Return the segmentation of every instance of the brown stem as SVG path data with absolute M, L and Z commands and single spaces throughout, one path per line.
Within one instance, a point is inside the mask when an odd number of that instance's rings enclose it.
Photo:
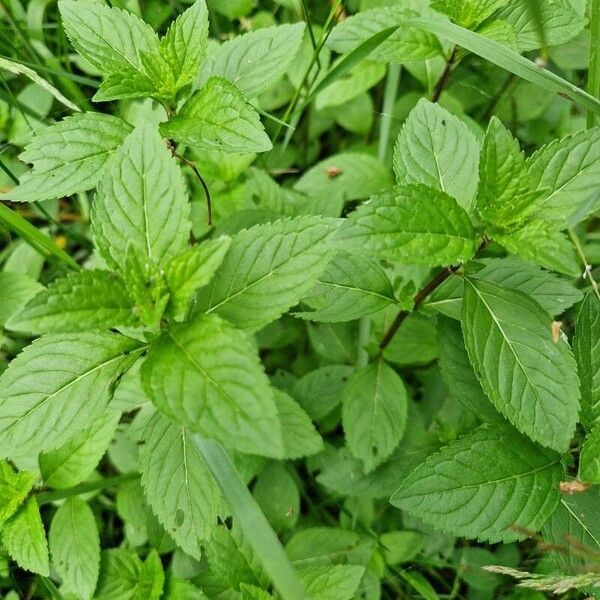
M 456 62 L 458 51 L 458 47 L 455 47 L 447 61 L 445 68 L 437 84 L 432 97 L 432 102 L 436 103 L 440 100 L 441 95 L 447 84 L 452 70 Z
M 173 155 L 175 156 L 191 168 L 202 186 L 205 194 L 207 205 L 207 222 L 208 226 L 212 226 L 212 208 L 211 197 L 209 189 L 206 183 L 195 164 L 183 156 L 173 151 Z

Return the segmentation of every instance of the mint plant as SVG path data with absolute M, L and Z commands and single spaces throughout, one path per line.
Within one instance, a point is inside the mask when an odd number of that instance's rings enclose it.
M 5 241 L 0 257 L 0 589 L 6 598 L 96 599 L 371 600 L 396 597 L 537 599 L 544 592 L 599 598 L 600 370 L 600 293 L 596 280 L 600 169 L 599 2 L 506 0 L 451 2 L 340 1 L 194 2 L 188 6 L 60 0 L 56 10 L 13 2 L 0 17 L 20 38 L 25 55 L 1 57 L 0 68 L 11 74 L 0 97 L 0 129 L 6 141 L 0 214 Z

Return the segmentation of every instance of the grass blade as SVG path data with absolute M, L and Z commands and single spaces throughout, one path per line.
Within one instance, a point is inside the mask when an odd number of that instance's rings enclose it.
M 308 600 L 308 596 L 295 570 L 288 559 L 280 542 L 258 505 L 241 479 L 229 457 L 218 443 L 195 434 L 192 439 L 219 485 L 232 510 L 233 515 L 252 547 L 283 600 Z
M 600 98 L 600 0 L 591 0 L 590 7 L 590 54 L 587 90 L 589 94 L 595 98 Z M 596 121 L 594 111 L 588 110 L 587 123 L 588 128 L 593 127 Z

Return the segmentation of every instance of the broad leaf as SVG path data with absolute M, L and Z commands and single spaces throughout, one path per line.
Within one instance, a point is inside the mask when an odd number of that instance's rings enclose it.
M 558 485 L 564 475 L 559 456 L 534 444 L 510 428 L 483 426 L 446 446 L 431 456 L 406 478 L 391 499 L 392 505 L 405 510 L 446 533 L 491 542 L 510 542 L 524 538 L 523 529 L 538 531 L 554 511 L 559 503 Z
M 132 302 L 122 281 L 109 271 L 94 270 L 75 273 L 52 282 L 47 289 L 40 292 L 17 314 L 8 323 L 8 329 L 34 334 L 79 332 L 110 329 L 135 325 L 136 319 Z
M 333 221 L 315 217 L 299 217 L 256 226 L 233 236 L 230 248 L 221 266 L 210 284 L 201 290 L 197 297 L 196 312 L 216 313 L 237 326 L 246 329 L 258 329 L 276 319 L 298 302 L 317 281 L 330 259 L 329 241 L 334 231 Z
M 312 422 L 309 416 L 295 400 L 282 391 L 275 389 L 274 396 L 282 429 L 284 450 L 284 454 L 287 459 L 294 459 L 315 454 L 323 450 L 323 441 Z
M 92 224 L 95 240 L 102 255 L 116 270 L 122 270 L 128 247 L 132 249 L 144 264 L 160 264 L 180 253 L 186 247 L 190 230 L 189 207 L 185 182 L 180 169 L 154 126 L 142 125 L 128 136 L 123 145 L 114 155 L 110 167 L 100 181 L 92 212 Z
M 180 547 L 189 555 L 199 559 L 201 542 L 208 540 L 215 523 L 221 503 L 218 487 L 197 449 L 190 439 L 189 432 L 163 415 L 155 414 L 143 435 L 144 443 L 140 450 L 139 460 L 145 497 L 164 528 Z
M 273 528 L 277 532 L 287 529 L 293 529 L 297 524 L 300 514 L 300 492 L 296 480 L 284 463 L 280 462 L 271 462 L 258 476 L 253 488 L 253 495 L 255 500 Z M 275 489 L 278 493 L 273 493 Z
M 396 143 L 394 154 L 394 168 L 398 183 L 421 183 L 444 192 L 455 198 L 464 209 L 469 209 L 475 196 L 477 185 L 476 175 L 479 158 L 479 149 L 476 139 L 465 123 L 438 105 L 421 99 L 408 116 Z
M 26 472 L 16 472 L 7 461 L 2 460 L 0 463 L 0 526 L 17 511 L 18 508 L 25 499 L 32 488 L 36 480 L 36 476 L 32 473 Z
M 347 445 L 351 453 L 363 463 L 366 474 L 372 471 L 390 456 L 401 440 L 407 422 L 407 393 L 402 380 L 382 359 L 359 370 L 348 379 L 342 397 L 342 421 Z
M 92 511 L 85 501 L 75 497 L 67 499 L 59 508 L 52 520 L 48 538 L 52 564 L 62 581 L 61 593 L 65 594 L 72 593 L 85 600 L 89 600 L 93 595 L 98 578 L 100 563 L 100 542 L 96 520 Z
M 316 600 L 352 600 L 364 573 L 364 567 L 356 565 L 333 565 L 331 566 L 313 566 L 303 568 L 300 572 L 300 577 L 306 588 L 311 599 Z
M 272 391 L 256 351 L 244 333 L 236 329 L 215 315 L 199 315 L 191 321 L 173 327 L 153 342 L 142 368 L 142 379 L 146 390 L 157 407 L 183 425 L 208 437 L 214 438 L 235 449 L 245 452 L 278 457 L 283 453 L 281 430 Z
M 509 3 L 510 0 L 467 0 L 457 3 L 452 0 L 435 0 L 432 4 L 432 8 L 447 15 L 453 21 L 459 25 L 468 28 L 473 28 L 488 18 L 496 11 L 500 8 Z
M 561 452 L 567 450 L 578 420 L 579 394 L 576 366 L 570 349 L 564 340 L 553 341 L 550 319 L 537 303 L 524 294 L 479 280 L 465 279 L 462 319 L 463 332 L 469 357 L 479 377 L 484 390 L 498 410 L 522 432 L 541 444 Z
M 42 285 L 25 274 L 9 272 L 5 271 L 0 273 L 0 326 L 4 327 L 9 320 L 34 296 L 43 289 Z
M 21 161 L 33 164 L 33 169 L 21 177 L 18 187 L 1 196 L 12 201 L 31 202 L 67 196 L 93 188 L 100 178 L 110 157 L 123 142 L 131 130 L 131 126 L 119 118 L 100 113 L 86 112 L 69 117 L 43 130 L 35 136 L 19 157 Z
M 91 424 L 105 408 L 112 394 L 111 386 L 129 360 L 126 355 L 133 352 L 140 346 L 139 342 L 112 333 L 81 333 L 77 334 L 48 335 L 38 339 L 17 356 L 0 378 L 0 455 L 9 457 L 30 455 L 61 446 L 81 430 Z
M 476 253 L 476 235 L 467 213 L 447 194 L 422 185 L 405 185 L 377 195 L 349 216 L 348 221 L 340 231 L 338 238 L 341 244 L 374 252 L 380 257 L 406 264 L 415 264 L 428 266 L 447 265 L 470 260 Z

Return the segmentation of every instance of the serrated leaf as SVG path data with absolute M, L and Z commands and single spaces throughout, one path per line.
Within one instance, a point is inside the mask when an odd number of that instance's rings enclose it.
M 349 600 L 353 598 L 364 573 L 364 567 L 355 565 L 330 565 L 328 566 L 315 566 L 303 568 L 300 572 L 300 576 L 312 600 Z
M 552 338 L 550 319 L 537 303 L 524 294 L 479 280 L 465 279 L 462 319 L 463 334 L 469 357 L 479 377 L 484 390 L 496 408 L 522 432 L 541 444 L 559 451 L 567 451 L 578 420 L 579 406 L 578 380 L 575 362 L 568 344 L 560 339 L 555 343 Z
M 326 42 L 327 46 L 339 53 L 345 54 L 354 50 L 371 37 L 410 16 L 416 16 L 417 13 L 400 6 L 385 6 L 368 10 L 363 10 L 338 23 L 333 29 Z M 417 28 L 409 26 L 404 26 L 399 28 L 374 50 L 369 55 L 370 59 L 388 63 L 400 64 L 407 62 L 430 59 L 442 54 L 440 43 L 434 35 Z
M 305 23 L 294 23 L 260 29 L 235 38 L 225 43 L 215 52 L 209 75 L 222 77 L 232 82 L 249 98 L 253 98 L 264 91 L 283 76 L 299 51 L 305 27 Z
M 100 461 L 113 438 L 118 425 L 121 413 L 115 410 L 106 410 L 104 414 L 96 418 L 90 426 L 77 434 L 64 445 L 48 452 L 42 452 L 39 456 L 39 463 L 40 471 L 46 486 L 53 488 L 63 489 L 75 486 L 88 478 Z
M 4 327 L 9 320 L 34 296 L 43 289 L 42 285 L 27 275 L 5 271 L 0 273 L 0 326 Z
M 387 275 L 377 262 L 359 254 L 353 254 L 342 250 L 336 253 L 319 279 L 319 283 L 302 298 L 302 302 L 314 310 L 293 314 L 297 317 L 313 321 L 328 322 L 341 322 L 354 320 L 376 312 L 396 302 L 393 287 Z
M 139 460 L 142 484 L 146 499 L 166 531 L 185 552 L 196 559 L 200 559 L 200 544 L 210 538 L 210 534 L 215 524 L 221 501 L 218 488 L 203 459 L 190 439 L 189 431 L 162 415 L 156 413 L 149 423 L 143 435 L 144 444 L 140 448 Z
M 33 169 L 21 177 L 18 186 L 0 197 L 19 202 L 32 202 L 67 196 L 93 188 L 102 175 L 108 161 L 114 152 L 123 142 L 132 129 L 128 123 L 116 117 L 99 113 L 87 112 L 71 116 L 37 133 L 19 157 L 21 161 L 33 164 Z
M 243 452 L 277 457 L 283 453 L 281 430 L 272 391 L 255 349 L 244 333 L 236 329 L 215 315 L 199 315 L 191 321 L 173 327 L 153 342 L 142 368 L 142 379 L 145 389 L 157 407 L 182 425 Z
M 26 304 L 24 308 L 11 319 L 7 325 L 10 330 L 38 335 L 46 333 L 62 333 L 109 330 L 118 327 L 133 326 L 137 320 L 133 310 L 133 304 L 122 281 L 109 271 L 93 270 L 95 271 L 82 271 L 54 280 L 47 289 L 42 291 Z
M 449 444 L 431 456 L 406 479 L 390 500 L 393 505 L 404 510 L 447 533 L 492 542 L 510 542 L 524 538 L 523 529 L 538 531 L 554 511 L 559 503 L 558 485 L 564 473 L 559 456 L 535 445 L 508 426 L 483 426 Z
M 18 508 L 25 499 L 36 481 L 36 477 L 33 473 L 25 472 L 16 472 L 7 461 L 0 460 L 0 526 L 17 511 Z
M 380 257 L 406 264 L 415 264 L 428 266 L 449 265 L 469 260 L 476 253 L 476 233 L 465 210 L 449 195 L 423 185 L 418 184 L 401 186 L 375 196 L 352 213 L 337 237 L 340 243 L 351 248 L 360 248 L 374 252 Z
M 463 27 L 472 29 L 481 23 L 499 9 L 508 4 L 510 0 L 464 0 L 458 4 L 452 0 L 437 0 L 430 5 L 437 11 L 445 14 L 453 21 L 457 24 Z
M 12 559 L 23 569 L 44 576 L 49 576 L 49 562 L 48 547 L 45 533 L 37 502 L 34 497 L 30 497 L 25 503 L 9 520 L 4 523 L 2 530 L 2 542 Z
M 89 600 L 93 595 L 98 578 L 100 563 L 100 540 L 94 515 L 87 503 L 76 497 L 66 498 L 53 517 L 48 536 L 52 565 L 62 580 L 61 593 L 67 594 L 72 593 L 85 600 Z
M 123 145 L 114 155 L 109 168 L 100 180 L 92 212 L 92 227 L 96 243 L 105 260 L 118 271 L 123 269 L 123 263 L 130 246 L 144 263 L 159 265 L 178 254 L 186 248 L 190 229 L 188 195 L 182 172 L 154 126 L 141 125 L 128 136 Z
M 422 99 L 410 113 L 402 129 L 395 146 L 394 155 L 394 170 L 399 184 L 421 183 L 444 192 L 455 198 L 464 209 L 469 209 L 474 199 L 477 187 L 477 167 L 479 160 L 479 149 L 476 139 L 465 123 L 438 105 Z
M 590 292 L 585 298 L 579 309 L 577 316 L 573 346 L 579 374 L 581 398 L 581 421 L 588 431 L 595 427 L 600 421 L 600 334 L 600 301 Z
M 556 230 L 552 223 L 540 219 L 531 221 L 519 229 L 509 232 L 490 232 L 490 237 L 505 247 L 509 252 L 537 265 L 572 276 L 578 274 L 579 270 L 574 246 L 564 234 Z
M 206 49 L 208 32 L 208 12 L 205 0 L 196 0 L 193 5 L 180 15 L 170 26 L 166 34 L 160 41 L 160 52 L 170 67 L 174 78 L 176 90 L 194 81 L 197 76 L 202 58 Z
M 537 150 L 527 161 L 527 167 L 533 189 L 545 190 L 536 215 L 543 219 L 556 221 L 560 224 L 565 220 L 578 221 L 597 208 L 597 190 L 593 183 L 600 175 L 600 129 L 594 128 L 574 134 L 553 142 Z
M 0 455 L 9 457 L 30 455 L 59 447 L 92 422 L 105 408 L 112 394 L 111 386 L 128 361 L 127 355 L 140 347 L 140 342 L 110 332 L 69 334 L 47 335 L 35 341 L 16 357 L 0 378 Z
M 363 463 L 366 474 L 371 472 L 391 455 L 400 442 L 406 426 L 408 397 L 402 380 L 397 373 L 382 360 L 378 361 L 359 370 L 348 379 L 342 395 L 342 421 L 347 445 L 351 453 Z
M 211 283 L 198 293 L 195 312 L 216 313 L 240 328 L 256 330 L 276 319 L 298 302 L 317 281 L 330 259 L 329 242 L 334 231 L 333 221 L 315 217 L 299 217 L 256 226 L 248 230 L 244 230 L 233 236 L 229 250 Z
M 323 450 L 323 441 L 312 422 L 309 416 L 295 400 L 282 391 L 275 389 L 274 396 L 278 414 L 281 423 L 283 438 L 284 454 L 287 459 L 294 459 L 315 454 Z
M 184 318 L 191 300 L 198 289 L 209 283 L 218 268 L 222 262 L 231 242 L 230 238 L 222 237 L 195 246 L 191 249 L 173 258 L 165 267 L 165 276 L 170 295 L 168 310 L 172 311 L 175 319 L 180 320 Z

